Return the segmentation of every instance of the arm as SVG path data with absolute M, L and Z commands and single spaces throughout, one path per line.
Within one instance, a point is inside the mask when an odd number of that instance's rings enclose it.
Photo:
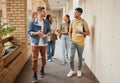
M 72 38 L 72 25 L 70 25 L 69 28 L 69 36 L 71 40 Z
M 76 29 L 76 33 L 82 34 L 88 36 L 90 35 L 90 31 L 87 23 L 85 20 L 84 26 L 85 32 L 81 31 L 80 31 Z
M 34 20 L 33 20 L 29 22 L 28 27 L 28 34 L 31 36 L 39 35 L 37 36 L 41 37 L 42 36 L 42 32 L 41 31 L 35 32 L 33 30 L 33 24 Z
M 39 35 L 39 32 L 33 32 L 33 28 L 32 30 L 33 26 L 33 20 L 29 22 L 28 27 L 28 33 L 30 36 Z
M 28 25 L 28 33 L 30 36 L 34 36 L 32 35 L 33 31 L 32 27 L 33 25 L 33 20 L 29 22 Z
M 49 23 L 47 21 L 46 23 L 48 27 L 47 28 L 47 33 L 42 35 L 44 36 L 41 38 L 44 38 L 50 35 L 51 33 L 51 28 Z
M 85 32 L 81 32 L 79 33 L 87 36 L 91 35 L 90 34 L 90 32 L 89 27 L 86 21 L 85 20 L 84 26 Z

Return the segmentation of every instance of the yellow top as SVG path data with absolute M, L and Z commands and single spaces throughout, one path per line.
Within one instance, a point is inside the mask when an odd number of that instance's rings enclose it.
M 82 18 L 78 20 L 78 19 L 75 19 L 71 25 L 72 26 L 72 41 L 81 46 L 84 46 L 84 41 L 85 41 L 85 38 L 84 35 L 78 35 L 75 33 L 75 31 L 77 27 L 81 27 L 82 26 Z M 87 22 L 84 20 L 84 29 L 85 29 L 85 31 L 89 31 L 89 28 Z M 82 27 L 83 28 L 83 27 Z M 83 29 L 82 30 L 83 30 Z

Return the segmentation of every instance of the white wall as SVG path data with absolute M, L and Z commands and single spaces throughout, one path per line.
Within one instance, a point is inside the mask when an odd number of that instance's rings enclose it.
M 119 52 L 120 46 L 120 25 L 120 0 L 69 0 L 69 2 L 67 8 L 69 9 L 66 9 L 68 14 L 71 16 L 71 21 L 74 17 L 74 9 L 77 7 L 82 7 L 84 11 L 82 17 L 87 21 L 90 28 L 91 33 L 90 37 L 88 37 L 86 38 L 84 54 L 85 60 L 87 64 L 91 70 L 95 75 L 100 82 L 101 83 L 120 83 L 120 64 L 119 66 L 120 60 L 120 50 Z M 63 14 L 65 13 L 64 11 Z
M 87 64 L 92 71 L 96 76 L 100 82 L 101 83 L 120 83 L 120 79 L 119 81 L 120 75 L 120 64 L 119 66 L 120 60 L 120 53 L 119 48 L 120 50 L 120 43 L 119 45 L 120 39 L 120 26 L 119 28 L 120 20 L 120 0 L 80 0 L 80 5 L 83 9 L 84 7 L 85 12 L 83 16 L 87 21 L 90 27 L 91 32 L 91 36 L 86 38 L 86 42 L 84 54 L 85 59 Z

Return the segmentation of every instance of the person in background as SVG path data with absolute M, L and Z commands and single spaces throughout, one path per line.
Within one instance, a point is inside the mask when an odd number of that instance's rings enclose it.
M 91 35 L 90 34 L 89 28 L 87 23 L 83 18 L 82 20 L 81 16 L 83 12 L 82 8 L 79 8 L 79 7 L 75 9 L 74 17 L 76 18 L 71 22 L 71 23 L 69 31 L 69 35 L 71 40 L 70 47 L 70 71 L 67 75 L 67 77 L 71 77 L 74 73 L 75 75 L 74 66 L 74 59 L 76 49 L 78 53 L 78 67 L 77 76 L 79 77 L 83 74 L 81 73 L 82 63 L 82 58 L 84 47 L 85 38 L 87 35 Z
M 63 65 L 66 64 L 66 59 L 68 59 L 68 54 L 70 41 L 69 36 L 69 30 L 70 20 L 70 16 L 68 15 L 66 15 L 63 17 L 64 23 L 61 24 L 59 30 L 62 35 L 61 35 L 62 49 L 62 63 Z
M 40 6 L 37 8 L 37 16 L 38 14 L 37 18 L 36 18 L 29 23 L 28 28 L 28 32 L 30 39 L 31 46 L 32 50 L 32 63 L 33 77 L 33 81 L 31 82 L 38 82 L 37 71 L 38 73 L 37 69 L 38 65 L 38 57 L 40 51 L 41 54 L 41 61 L 40 59 L 41 63 L 41 65 L 40 74 L 42 78 L 44 75 L 44 70 L 46 63 L 46 54 L 47 42 L 47 38 L 49 35 L 51 31 L 49 22 L 48 21 L 44 19 L 46 12 L 45 13 L 45 8 Z
M 32 15 L 32 19 L 38 18 L 37 17 L 37 12 L 33 12 Z
M 52 19 L 51 15 L 47 15 L 46 18 L 46 20 L 48 20 L 51 26 L 51 34 L 48 38 L 48 42 L 47 51 L 47 59 L 50 63 L 52 61 L 54 56 L 55 50 L 55 43 L 57 39 L 57 35 L 55 33 L 56 28 L 52 26 Z

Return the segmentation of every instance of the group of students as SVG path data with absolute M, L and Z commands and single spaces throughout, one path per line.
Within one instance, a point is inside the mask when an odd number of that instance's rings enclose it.
M 74 66 L 74 58 L 76 49 L 77 49 L 78 55 L 78 67 L 77 76 L 79 77 L 83 74 L 81 73 L 82 61 L 82 56 L 84 48 L 84 43 L 86 35 L 90 35 L 90 33 L 89 28 L 87 23 L 83 18 L 82 20 L 81 16 L 83 12 L 82 8 L 76 8 L 74 14 L 75 19 L 71 21 L 70 20 L 70 16 L 68 15 L 66 15 L 63 17 L 64 23 L 61 24 L 59 29 L 57 30 L 53 27 L 52 26 L 52 19 L 51 15 L 47 15 L 45 20 L 44 18 L 46 14 L 45 8 L 40 6 L 37 8 L 37 12 L 34 12 L 33 15 L 33 20 L 29 22 L 28 27 L 28 32 L 30 39 L 31 46 L 32 52 L 32 61 L 33 79 L 33 83 L 38 82 L 37 72 L 38 60 L 39 51 L 41 54 L 41 63 L 40 76 L 43 77 L 44 75 L 44 70 L 46 63 L 46 52 L 47 54 L 47 60 L 51 62 L 54 55 L 55 49 L 55 42 L 57 39 L 57 35 L 55 34 L 56 30 L 58 33 L 59 31 L 61 35 L 60 35 L 62 46 L 62 64 L 66 64 L 66 59 L 68 59 L 68 49 L 70 52 L 69 51 L 70 59 L 70 71 L 67 75 L 67 77 L 71 77 L 74 73 L 75 75 Z

